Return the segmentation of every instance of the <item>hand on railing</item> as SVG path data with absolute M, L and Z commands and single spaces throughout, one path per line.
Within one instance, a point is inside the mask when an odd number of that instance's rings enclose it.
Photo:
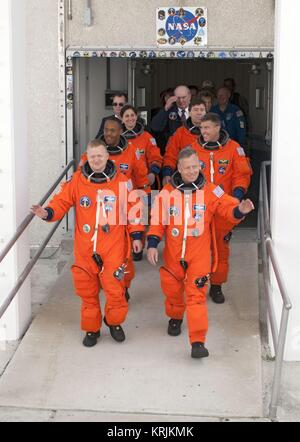
M 48 217 L 48 213 L 42 206 L 38 205 L 33 205 L 30 210 L 31 210 L 32 214 L 33 213 L 37 216 L 42 219 L 46 219 Z
M 242 200 L 238 207 L 239 207 L 240 212 L 245 215 L 246 215 L 252 211 L 253 209 L 254 211 L 254 205 L 250 199 L 245 199 L 247 200 Z

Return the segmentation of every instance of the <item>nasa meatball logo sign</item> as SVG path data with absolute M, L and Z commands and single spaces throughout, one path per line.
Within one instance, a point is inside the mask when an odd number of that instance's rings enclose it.
M 169 47 L 180 48 L 191 47 L 195 48 L 205 46 L 207 45 L 207 8 L 203 7 L 162 7 L 156 9 L 156 25 L 156 42 L 159 47 Z

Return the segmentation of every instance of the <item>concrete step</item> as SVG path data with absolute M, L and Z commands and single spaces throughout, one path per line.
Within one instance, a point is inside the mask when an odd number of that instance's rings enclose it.
M 103 326 L 98 344 L 89 350 L 81 345 L 83 335 L 79 328 L 80 301 L 73 293 L 71 276 L 67 266 L 52 289 L 52 296 L 36 317 L 0 380 L 0 406 L 30 409 L 66 411 L 72 416 L 81 411 L 104 413 L 108 416 L 127 415 L 147 416 L 152 415 L 199 419 L 203 417 L 215 419 L 226 418 L 262 418 L 262 388 L 261 347 L 259 331 L 257 259 L 257 245 L 253 242 L 240 241 L 236 238 L 232 244 L 230 281 L 224 288 L 226 304 L 217 305 L 208 300 L 210 323 L 207 345 L 211 356 L 204 360 L 193 360 L 190 356 L 190 349 L 185 323 L 181 336 L 175 338 L 166 335 L 167 319 L 164 314 L 164 301 L 160 288 L 158 268 L 154 269 L 144 260 L 136 265 L 137 276 L 132 287 L 129 314 L 125 325 L 126 341 L 120 345 L 111 339 L 107 326 Z

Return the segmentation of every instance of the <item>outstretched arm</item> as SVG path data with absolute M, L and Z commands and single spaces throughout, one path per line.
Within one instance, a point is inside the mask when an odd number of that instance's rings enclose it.
M 42 219 L 47 219 L 48 215 L 47 209 L 46 211 L 42 206 L 38 205 L 33 205 L 30 210 L 31 210 L 32 213 Z

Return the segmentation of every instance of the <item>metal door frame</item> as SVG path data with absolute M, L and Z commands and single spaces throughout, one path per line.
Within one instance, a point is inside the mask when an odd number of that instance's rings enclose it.
M 263 48 L 207 48 L 203 50 L 187 50 L 169 51 L 158 50 L 157 47 L 132 48 L 124 47 L 112 47 L 108 48 L 98 47 L 81 47 L 71 46 L 66 49 L 65 60 L 66 71 L 65 80 L 65 98 L 66 120 L 66 164 L 74 158 L 74 59 L 79 58 L 113 58 L 117 57 L 128 58 L 134 61 L 136 59 L 183 59 L 211 59 L 226 60 L 245 59 L 243 60 L 259 59 L 272 60 L 274 57 L 274 48 L 267 47 Z M 129 77 L 129 96 L 131 94 L 133 79 Z

